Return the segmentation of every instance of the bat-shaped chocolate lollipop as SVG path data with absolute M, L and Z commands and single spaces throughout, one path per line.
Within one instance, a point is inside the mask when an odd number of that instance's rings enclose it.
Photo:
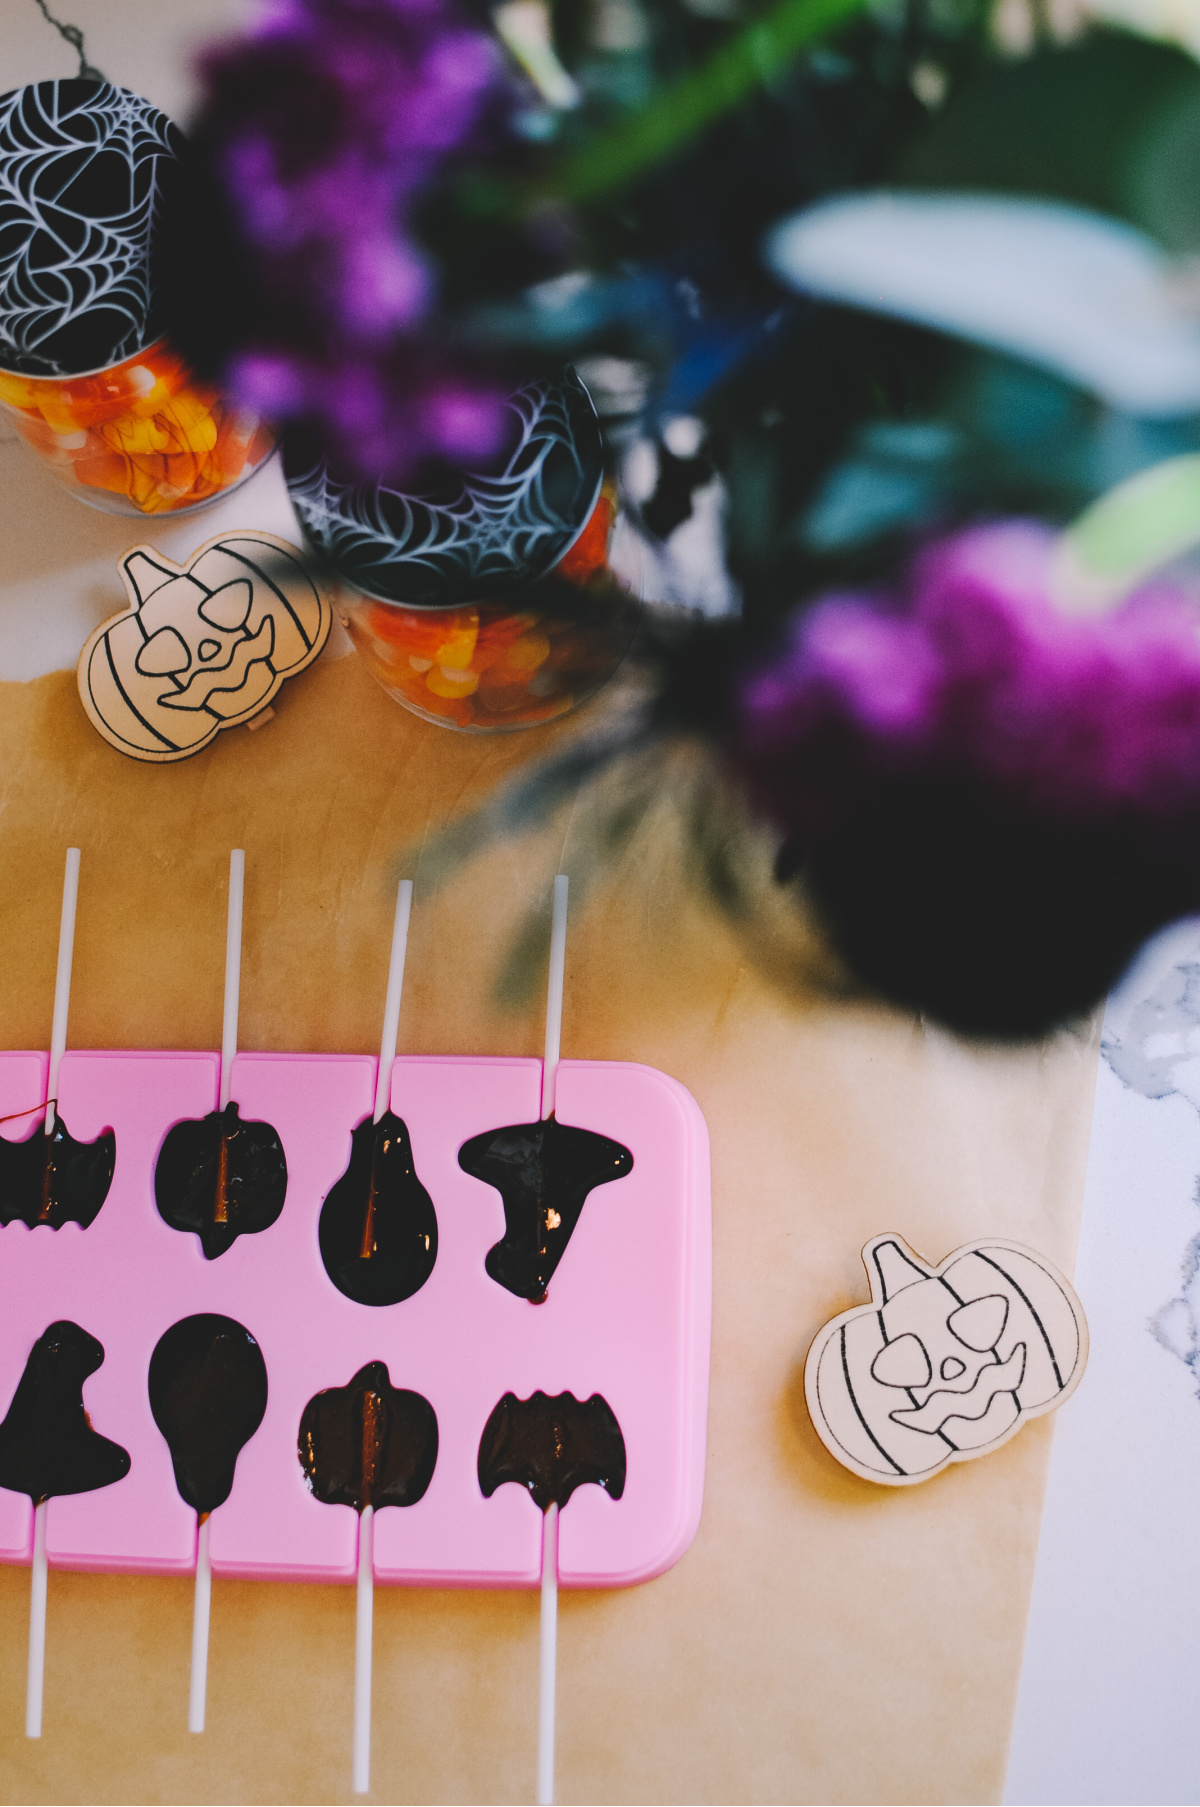
M 66 854 L 51 1037 L 47 1075 L 49 1096 L 45 1117 L 24 1140 L 11 1142 L 0 1137 L 0 1226 L 19 1221 L 31 1228 L 43 1223 L 55 1231 L 71 1220 L 86 1229 L 96 1218 L 108 1194 L 114 1174 L 116 1146 L 113 1130 L 107 1127 L 89 1144 L 71 1136 L 57 1108 L 59 1072 L 66 1046 L 80 863 L 80 850 L 71 847 Z
M 236 1101 L 219 1110 L 175 1124 L 166 1135 L 155 1166 L 155 1199 L 160 1216 L 174 1229 L 198 1234 L 205 1257 L 211 1261 L 226 1252 L 239 1235 L 262 1232 L 277 1220 L 283 1208 L 287 1186 L 287 1164 L 280 1136 L 270 1123 L 241 1119 Z
M 582 1403 L 568 1391 L 552 1397 L 538 1390 L 526 1401 L 506 1392 L 488 1417 L 479 1446 L 477 1470 L 481 1492 L 488 1498 L 506 1481 L 524 1485 L 544 1513 L 553 1505 L 563 1508 L 579 1485 L 597 1483 L 615 1500 L 620 1499 L 626 1480 L 626 1452 L 620 1425 L 606 1400 L 598 1392 Z
M 52 1126 L 49 1136 L 40 1122 L 27 1139 L 14 1143 L 0 1137 L 0 1226 L 19 1221 L 32 1228 L 42 1223 L 57 1231 L 65 1222 L 75 1222 L 85 1229 L 95 1220 L 108 1195 L 114 1173 L 116 1145 L 113 1129 L 106 1129 L 90 1143 L 76 1140 L 51 1102 Z
M 359 1515 L 358 1540 L 354 1717 L 354 1792 L 367 1793 L 369 1786 L 373 1608 L 373 1528 L 375 1511 L 387 1506 L 410 1507 L 423 1498 L 432 1478 L 438 1455 L 438 1422 L 433 1407 L 420 1393 L 392 1387 L 387 1366 L 379 1360 L 364 1365 L 345 1387 L 327 1389 L 311 1398 L 302 1415 L 298 1443 L 300 1461 L 311 1491 L 321 1502 L 352 1507 Z
M 93 1430 L 82 1400 L 82 1384 L 104 1361 L 104 1350 L 99 1341 L 69 1319 L 52 1323 L 34 1344 L 0 1430 L 0 1486 L 28 1494 L 35 1507 L 54 1496 L 88 1492 L 120 1481 L 132 1465 L 127 1450 Z
M 546 1299 L 548 1287 L 580 1217 L 586 1198 L 594 1188 L 625 1176 L 633 1169 L 633 1155 L 624 1145 L 592 1131 L 560 1124 L 551 1115 L 537 1122 L 509 1126 L 473 1137 L 459 1149 L 459 1164 L 467 1173 L 495 1187 L 502 1196 L 506 1225 L 504 1237 L 487 1252 L 485 1267 L 490 1277 L 517 1296 L 539 1304 Z
M 416 1174 L 407 1126 L 391 1111 L 386 1109 L 376 1122 L 366 1118 L 353 1132 L 349 1166 L 328 1193 L 319 1218 L 319 1244 L 323 1264 L 334 1285 L 346 1296 L 365 1306 L 391 1306 L 414 1295 L 428 1280 L 437 1258 L 438 1226 L 432 1199 Z
M 206 1517 L 230 1497 L 238 1454 L 260 1426 L 266 1409 L 268 1386 L 265 1363 L 255 1338 L 236 1319 L 204 1312 L 176 1322 L 159 1339 L 149 1365 L 148 1386 L 152 1415 L 170 1450 L 178 1492 L 200 1517 Z
M 544 1516 L 542 1520 L 537 1802 L 554 1801 L 554 1773 L 559 1515 L 578 1486 L 597 1483 L 616 1501 L 623 1495 L 626 1476 L 626 1451 L 620 1426 L 608 1403 L 599 1393 L 582 1402 L 568 1391 L 552 1397 L 539 1390 L 525 1401 L 507 1392 L 491 1412 L 484 1428 L 478 1452 L 477 1471 L 481 1492 L 488 1498 L 505 1482 L 525 1486 Z

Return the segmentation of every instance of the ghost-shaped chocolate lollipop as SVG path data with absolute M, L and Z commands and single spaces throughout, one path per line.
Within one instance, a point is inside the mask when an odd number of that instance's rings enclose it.
M 366 1793 L 369 1785 L 373 1601 L 373 1519 L 376 1511 L 387 1506 L 408 1507 L 423 1498 L 432 1478 L 438 1454 L 438 1425 L 433 1406 L 419 1393 L 393 1387 L 386 1364 L 377 1360 L 362 1367 L 345 1387 L 327 1389 L 314 1396 L 303 1411 L 298 1440 L 299 1458 L 311 1491 L 323 1503 L 352 1507 L 359 1515 L 353 1772 L 355 1792 Z
M 66 855 L 45 1117 L 26 1139 L 14 1143 L 0 1137 L 0 1226 L 19 1221 L 32 1228 L 43 1224 L 54 1230 L 71 1221 L 86 1229 L 95 1219 L 108 1196 L 115 1167 L 116 1143 L 112 1128 L 103 1130 L 90 1144 L 72 1137 L 59 1111 L 57 1100 L 59 1068 L 66 1044 L 80 860 L 79 849 L 70 848 Z
M 328 1193 L 319 1217 L 319 1247 L 325 1270 L 338 1290 L 358 1303 L 378 1307 L 392 1306 L 414 1295 L 428 1280 L 437 1258 L 438 1230 L 433 1201 L 416 1173 L 407 1125 L 390 1109 L 391 1076 L 395 1058 L 412 892 L 411 881 L 399 881 L 374 1111 L 352 1131 L 350 1164 Z
M 458 1159 L 463 1170 L 500 1191 L 505 1213 L 505 1234 L 484 1257 L 488 1275 L 516 1296 L 541 1304 L 592 1189 L 627 1175 L 633 1169 L 632 1153 L 620 1143 L 593 1131 L 559 1123 L 554 1115 L 555 1081 L 560 1052 L 568 893 L 568 877 L 559 875 L 555 878 L 542 1093 L 542 1116 L 538 1122 L 507 1126 L 472 1137 L 460 1147 Z
M 233 1318 L 204 1312 L 176 1322 L 159 1339 L 149 1365 L 148 1386 L 152 1415 L 170 1450 L 178 1492 L 197 1514 L 197 1557 L 194 1604 L 189 1731 L 204 1731 L 211 1592 L 210 1515 L 230 1496 L 238 1454 L 262 1423 L 268 1396 L 267 1372 L 259 1346 L 248 1330 Z
M 257 1233 L 269 1228 L 282 1212 L 287 1188 L 287 1164 L 280 1136 L 270 1123 L 242 1119 L 231 1094 L 237 1038 L 244 882 L 244 852 L 231 852 L 227 932 L 225 998 L 218 1108 L 199 1119 L 187 1119 L 173 1125 L 164 1139 L 155 1166 L 155 1199 L 160 1216 L 175 1230 L 197 1233 L 206 1258 L 212 1260 L 227 1252 L 239 1235 Z
M 82 1399 L 83 1382 L 102 1365 L 106 1354 L 100 1342 L 77 1324 L 64 1319 L 51 1324 L 33 1346 L 0 1429 L 0 1486 L 28 1494 L 35 1510 L 26 1717 L 26 1736 L 41 1737 L 47 1585 L 46 1526 L 48 1500 L 55 1496 L 93 1491 L 123 1479 L 131 1467 L 128 1451 L 94 1430 Z
M 577 1487 L 589 1483 L 601 1486 L 616 1501 L 623 1495 L 626 1476 L 626 1452 L 621 1428 L 608 1402 L 599 1393 L 582 1402 L 568 1391 L 552 1397 L 539 1390 L 524 1402 L 507 1392 L 492 1410 L 482 1433 L 476 1466 L 482 1494 L 489 1499 L 499 1486 L 512 1482 L 526 1487 L 543 1514 L 537 1797 L 539 1807 L 547 1807 L 554 1799 L 557 1614 L 558 1518 Z

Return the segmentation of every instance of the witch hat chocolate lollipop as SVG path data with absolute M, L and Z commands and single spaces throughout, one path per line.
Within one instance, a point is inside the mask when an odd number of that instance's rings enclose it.
M 177 1488 L 182 1498 L 196 1511 L 198 1524 L 189 1731 L 204 1730 L 211 1585 L 209 1550 L 210 1514 L 230 1496 L 238 1454 L 262 1423 L 268 1396 L 267 1372 L 259 1346 L 248 1330 L 233 1318 L 204 1312 L 176 1322 L 162 1335 L 150 1359 L 148 1386 L 152 1415 L 170 1450 Z
M 390 1081 L 395 1055 L 412 889 L 411 880 L 399 884 L 373 1119 L 365 1119 L 352 1131 L 350 1164 L 326 1197 L 319 1218 L 319 1246 L 326 1273 L 341 1293 L 361 1304 L 385 1308 L 411 1297 L 427 1282 L 437 1259 L 438 1229 L 433 1202 L 416 1173 L 407 1125 L 389 1108 Z
M 106 1354 L 100 1342 L 74 1322 L 61 1320 L 51 1324 L 33 1346 L 0 1429 L 0 1486 L 28 1494 L 35 1510 L 26 1719 L 26 1736 L 41 1736 L 47 1582 L 46 1537 L 47 1503 L 52 1496 L 92 1491 L 122 1480 L 132 1466 L 127 1450 L 94 1430 L 82 1399 L 83 1382 L 102 1365 Z
M 19 1220 L 31 1228 L 43 1224 L 57 1231 L 65 1222 L 76 1222 L 85 1230 L 96 1218 L 107 1197 L 114 1173 L 116 1147 L 114 1131 L 105 1128 L 90 1144 L 73 1138 L 57 1108 L 58 1073 L 66 1042 L 80 859 L 79 849 L 70 848 L 66 855 L 45 1120 L 24 1141 L 10 1142 L 0 1137 L 0 1227 Z
M 240 1235 L 258 1233 L 270 1227 L 282 1212 L 287 1190 L 287 1162 L 279 1134 L 270 1123 L 243 1119 L 230 1095 L 237 1036 L 244 881 L 244 852 L 231 852 L 227 938 L 224 1018 L 218 1108 L 202 1118 L 180 1121 L 167 1132 L 155 1165 L 155 1197 L 159 1214 L 174 1230 L 197 1233 L 206 1259 L 213 1260 L 226 1252 Z
M 53 1496 L 91 1491 L 122 1479 L 130 1470 L 130 1457 L 125 1449 L 94 1431 L 82 1401 L 82 1383 L 104 1363 L 104 1349 L 97 1339 L 68 1319 L 52 1323 L 33 1346 L 0 1430 L 0 1486 L 27 1493 L 36 1508 Z
M 355 1792 L 365 1793 L 369 1786 L 370 1722 L 373 1617 L 373 1519 L 375 1511 L 387 1506 L 408 1507 L 423 1498 L 432 1478 L 438 1454 L 438 1425 L 433 1406 L 419 1393 L 392 1387 L 386 1364 L 377 1360 L 362 1367 L 345 1387 L 324 1390 L 311 1398 L 301 1418 L 298 1444 L 300 1461 L 312 1493 L 323 1503 L 352 1507 L 359 1515 L 353 1774 Z
M 485 1268 L 489 1276 L 517 1296 L 541 1304 L 592 1189 L 627 1175 L 633 1168 L 633 1155 L 622 1144 L 590 1130 L 559 1124 L 554 1114 L 554 1088 L 560 1049 L 568 889 L 566 875 L 555 878 L 541 1117 L 539 1122 L 513 1125 L 476 1135 L 461 1146 L 458 1159 L 463 1170 L 500 1191 L 506 1219 L 505 1236 L 486 1253 Z
M 486 1499 L 506 1482 L 525 1486 L 543 1513 L 537 1787 L 538 1807 L 553 1803 L 556 1693 L 558 1517 L 578 1486 L 589 1483 L 601 1486 L 616 1501 L 623 1495 L 626 1476 L 626 1450 L 620 1426 L 608 1403 L 599 1393 L 582 1402 L 567 1391 L 551 1398 L 539 1390 L 524 1402 L 507 1392 L 489 1415 L 480 1442 L 477 1463 L 478 1483 Z
M 513 1125 L 473 1137 L 459 1149 L 459 1165 L 469 1174 L 495 1187 L 502 1195 L 506 1222 L 505 1235 L 485 1255 L 485 1268 L 490 1277 L 517 1296 L 538 1304 L 546 1299 L 548 1288 L 592 1189 L 630 1173 L 634 1157 L 622 1144 L 590 1130 L 559 1124 L 553 1115 L 536 1123 Z

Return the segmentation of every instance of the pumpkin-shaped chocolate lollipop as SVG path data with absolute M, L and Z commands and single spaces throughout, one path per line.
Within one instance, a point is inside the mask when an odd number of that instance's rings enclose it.
M 270 1227 L 282 1212 L 287 1188 L 287 1165 L 281 1138 L 270 1123 L 241 1119 L 236 1102 L 198 1119 L 186 1119 L 174 1125 L 166 1135 L 155 1166 L 155 1199 L 160 1216 L 175 1230 L 197 1233 L 206 1259 L 213 1260 L 226 1252 L 239 1235 L 258 1233 Z

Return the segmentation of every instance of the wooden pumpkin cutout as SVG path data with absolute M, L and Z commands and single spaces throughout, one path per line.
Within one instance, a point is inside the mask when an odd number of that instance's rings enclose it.
M 1057 1408 L 1077 1386 L 1087 1360 L 1088 1332 L 1082 1307 L 1071 1285 L 1043 1256 L 1021 1245 L 992 1238 L 964 1246 L 933 1268 L 898 1235 L 893 1233 L 872 1238 L 862 1251 L 871 1289 L 871 1302 L 846 1311 L 825 1325 L 811 1345 L 805 1368 L 806 1398 L 815 1429 L 834 1458 L 866 1480 L 901 1486 L 929 1479 L 953 1462 L 985 1455 L 1015 1435 L 1025 1420 Z
M 222 730 L 251 720 L 271 702 L 284 681 L 310 665 L 324 646 L 333 619 L 330 602 L 311 576 L 297 549 L 266 533 L 227 534 L 205 544 L 183 568 L 147 544 L 131 550 L 119 561 L 130 607 L 95 630 L 83 648 L 77 668 L 80 696 L 91 723 L 108 743 L 133 758 L 152 762 L 174 762 L 200 751 Z

